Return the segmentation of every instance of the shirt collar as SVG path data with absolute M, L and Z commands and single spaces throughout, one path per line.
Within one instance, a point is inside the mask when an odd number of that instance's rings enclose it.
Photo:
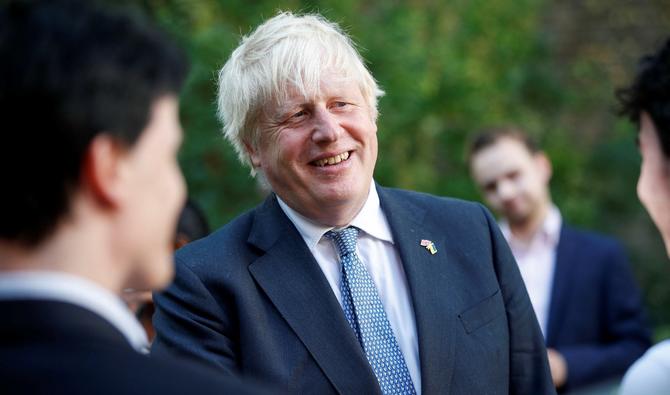
M 368 196 L 362 208 L 348 226 L 355 226 L 374 238 L 393 243 L 393 238 L 388 223 L 380 205 L 380 201 L 374 181 L 371 181 Z M 325 233 L 335 228 L 334 227 L 321 225 L 302 215 L 290 207 L 277 195 L 277 199 L 281 208 L 295 226 L 305 241 L 310 250 L 314 249 Z
M 559 210 L 555 205 L 551 204 L 548 210 L 547 214 L 538 231 L 533 237 L 531 243 L 538 239 L 554 247 L 558 244 L 560 236 L 560 231 L 562 224 L 562 217 Z M 500 222 L 500 229 L 508 243 L 520 244 L 521 242 L 516 239 L 512 232 L 507 221 L 504 220 Z
M 121 332 L 133 348 L 139 352 L 144 353 L 148 351 L 148 339 L 141 325 L 120 298 L 108 290 L 93 282 L 78 276 L 59 272 L 39 271 L 21 271 L 0 273 L 0 300 L 34 299 L 51 300 L 65 302 L 84 308 L 100 316 Z

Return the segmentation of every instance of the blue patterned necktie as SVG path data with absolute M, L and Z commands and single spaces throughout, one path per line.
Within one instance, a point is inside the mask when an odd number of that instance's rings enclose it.
M 415 394 L 415 390 L 406 364 L 386 315 L 373 280 L 356 253 L 358 229 L 354 227 L 349 227 L 339 231 L 326 233 L 327 238 L 334 240 L 342 264 L 340 288 L 342 296 L 344 314 L 351 327 L 354 331 L 376 376 L 383 394 Z

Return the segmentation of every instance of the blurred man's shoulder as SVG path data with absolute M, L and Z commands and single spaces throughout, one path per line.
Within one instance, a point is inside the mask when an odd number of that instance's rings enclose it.
M 620 253 L 624 252 L 622 244 L 616 237 L 592 230 L 573 226 L 564 222 L 562 226 L 563 237 L 571 238 L 576 243 L 589 245 L 601 248 L 607 250 L 614 250 Z

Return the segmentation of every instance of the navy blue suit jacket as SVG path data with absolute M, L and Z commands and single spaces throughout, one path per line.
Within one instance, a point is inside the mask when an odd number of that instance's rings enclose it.
M 578 230 L 564 225 L 561 230 L 557 254 L 546 336 L 546 345 L 561 352 L 568 365 L 568 379 L 565 390 L 624 375 L 626 369 L 650 347 L 650 331 L 645 317 L 641 296 L 627 262 L 626 255 L 620 245 L 613 239 L 592 233 Z
M 123 335 L 106 320 L 88 310 L 72 304 L 57 301 L 28 299 L 24 300 L 0 300 L 0 316 L 2 320 L 0 327 L 0 393 L 4 395 L 80 395 L 159 394 L 163 395 L 192 394 L 255 394 L 266 393 L 264 389 L 248 384 L 242 384 L 230 378 L 222 378 L 215 370 L 201 364 L 185 363 L 171 359 L 157 360 L 140 354 L 133 349 Z
M 290 393 L 341 394 L 379 394 L 380 390 L 375 377 L 325 277 L 297 230 L 279 207 L 275 196 L 271 195 L 263 204 L 233 221 L 208 237 L 184 247 L 176 255 L 176 279 L 171 287 L 155 297 L 157 311 L 154 318 L 157 334 L 152 353 L 175 351 L 208 361 L 228 373 L 239 371 L 273 381 Z M 548 368 L 543 339 L 515 262 L 491 215 L 481 205 L 411 192 L 377 187 L 381 205 L 388 220 L 406 275 L 413 304 L 418 335 L 422 390 L 424 394 L 538 394 L 554 393 Z M 422 239 L 433 240 L 438 252 L 432 256 L 420 243 Z

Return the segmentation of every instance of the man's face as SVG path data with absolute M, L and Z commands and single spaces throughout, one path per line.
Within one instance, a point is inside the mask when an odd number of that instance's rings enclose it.
M 475 154 L 471 161 L 471 170 L 474 178 L 488 204 L 507 219 L 512 224 L 523 224 L 534 219 L 549 202 L 548 185 L 551 175 L 551 167 L 545 155 L 541 153 L 533 154 L 517 139 L 503 137 L 491 146 L 487 147 Z
M 172 278 L 174 269 L 172 254 L 176 223 L 179 212 L 185 201 L 185 186 L 182 174 L 177 161 L 177 154 L 181 143 L 182 133 L 178 115 L 178 102 L 174 96 L 166 96 L 156 101 L 153 106 L 149 122 L 136 144 L 130 148 L 125 159 L 124 169 L 128 178 L 127 189 L 128 195 L 127 203 L 117 230 L 125 245 L 129 246 L 129 251 L 132 269 L 127 287 L 139 289 L 152 289 L 166 286 Z
M 377 156 L 377 128 L 360 90 L 356 84 L 339 78 L 337 74 L 329 73 L 322 78 L 319 97 L 306 98 L 298 92 L 290 93 L 287 101 L 267 112 L 257 147 L 248 146 L 252 162 L 257 169 L 264 173 L 274 192 L 292 208 L 309 218 L 324 225 L 339 226 L 347 224 L 358 212 L 367 198 Z
M 639 142 L 639 147 L 642 158 L 640 173 L 637 188 L 637 193 L 640 200 L 656 225 L 659 229 L 665 241 L 666 249 L 670 256 L 670 162 L 663 152 L 660 143 L 653 121 L 647 113 L 643 112 L 640 119 Z

